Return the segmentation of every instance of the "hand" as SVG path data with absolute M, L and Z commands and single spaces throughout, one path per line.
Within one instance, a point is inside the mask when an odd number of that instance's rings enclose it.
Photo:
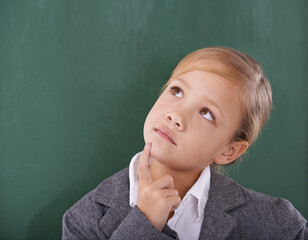
M 138 197 L 137 206 L 139 210 L 143 212 L 150 222 L 161 232 L 167 221 L 170 212 L 177 208 L 180 203 L 181 199 L 178 194 L 178 191 L 174 187 L 173 179 L 170 175 L 166 175 L 160 178 L 153 182 L 149 170 L 149 163 L 151 147 L 151 143 L 147 143 L 143 151 L 141 159 L 139 165 L 139 176 Z

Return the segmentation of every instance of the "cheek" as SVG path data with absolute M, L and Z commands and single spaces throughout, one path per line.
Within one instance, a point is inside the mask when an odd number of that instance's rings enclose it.
M 155 104 L 150 111 L 147 116 L 145 120 L 143 130 L 143 134 L 145 142 L 148 141 L 147 136 L 148 134 L 154 126 L 155 118 L 157 116 L 156 109 L 156 104 Z
M 152 121 L 156 121 L 156 119 L 160 118 L 162 116 L 162 112 L 164 111 L 163 107 L 163 103 L 162 105 L 158 99 L 157 101 L 153 106 L 148 114 L 146 118 L 145 123 L 151 123 Z
M 186 140 L 187 144 L 187 146 L 189 146 L 191 150 L 193 149 L 192 153 L 200 154 L 204 154 L 210 156 L 214 155 L 224 146 L 226 138 L 224 132 L 217 129 L 212 126 L 208 125 L 204 126 L 203 124 L 203 128 L 200 132 L 200 128 L 196 128 L 193 130 L 193 134 L 190 134 Z
M 151 123 L 152 122 L 155 115 L 155 111 L 154 107 L 153 107 L 148 114 L 145 120 L 144 124 L 144 128 L 148 128 Z
M 147 136 L 148 130 L 149 132 L 150 124 L 150 113 L 149 113 L 146 118 L 144 123 L 143 132 L 144 139 L 145 143 L 148 141 Z

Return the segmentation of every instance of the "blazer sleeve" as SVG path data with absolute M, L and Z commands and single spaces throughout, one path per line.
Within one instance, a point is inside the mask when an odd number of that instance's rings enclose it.
M 133 207 L 120 223 L 110 236 L 103 231 L 99 225 L 101 220 L 109 209 L 109 207 L 95 202 L 92 199 L 93 190 L 86 195 L 69 209 L 65 213 L 62 220 L 62 239 L 64 240 L 75 239 L 73 240 L 90 239 L 92 240 L 97 239 L 105 240 L 106 239 L 115 239 L 119 240 L 124 239 L 128 240 L 132 239 L 161 239 L 163 240 L 178 239 L 177 234 L 166 225 L 165 226 L 162 232 L 158 230 L 150 223 L 146 217 L 137 207 Z
M 136 207 L 134 207 L 121 223 L 117 229 L 112 235 L 110 239 L 129 239 L 133 240 L 137 239 L 152 240 L 163 239 L 161 240 L 179 239 L 177 233 L 175 232 L 166 225 L 161 232 L 154 227 L 148 220 L 144 214 Z

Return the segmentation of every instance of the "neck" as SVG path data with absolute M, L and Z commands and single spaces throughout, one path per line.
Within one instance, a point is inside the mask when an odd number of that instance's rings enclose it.
M 150 168 L 150 172 L 152 180 L 154 181 L 164 176 L 165 175 L 170 175 L 173 179 L 174 184 L 174 188 L 179 192 L 179 196 L 180 196 L 182 200 L 188 190 L 192 187 L 199 177 L 202 171 L 202 169 L 185 170 L 177 170 L 171 169 L 152 158 L 152 160 Z

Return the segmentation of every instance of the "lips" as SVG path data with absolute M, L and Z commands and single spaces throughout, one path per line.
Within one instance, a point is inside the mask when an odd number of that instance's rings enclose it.
M 176 145 L 176 144 L 173 139 L 174 139 L 171 133 L 168 128 L 162 127 L 157 127 L 159 128 L 154 128 L 155 132 L 159 135 L 167 140 L 173 144 Z

